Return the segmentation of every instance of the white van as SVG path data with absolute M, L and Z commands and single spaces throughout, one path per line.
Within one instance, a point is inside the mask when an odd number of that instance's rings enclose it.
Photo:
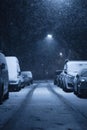
M 8 67 L 9 81 L 9 89 L 10 91 L 15 90 L 20 90 L 21 88 L 21 79 L 20 78 L 21 72 L 18 59 L 16 58 L 18 57 L 12 56 L 7 56 L 6 59 Z
M 64 70 L 62 71 L 64 71 L 63 78 L 63 90 L 67 91 L 71 90 L 69 91 L 73 91 L 74 79 L 74 78 L 78 73 L 79 71 L 83 69 L 87 69 L 87 61 L 67 61 L 64 66 Z
M 9 82 L 8 75 L 8 70 L 5 56 L 4 54 L 0 53 L 0 104 L 2 104 L 4 98 L 7 99 L 9 98 L 9 94 L 8 83 Z

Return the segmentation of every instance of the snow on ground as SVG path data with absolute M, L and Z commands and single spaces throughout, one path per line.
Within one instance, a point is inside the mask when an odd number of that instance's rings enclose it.
M 31 90 L 32 86 L 33 85 L 27 87 L 23 89 L 22 89 L 18 92 L 10 92 L 9 95 L 9 99 L 5 101 L 4 101 L 2 105 L 0 105 L 0 127 L 2 127 L 8 120 L 8 119 L 12 118 L 11 117 L 14 113 L 14 112 L 18 110 L 18 109 L 21 105 L 21 104 L 26 97 L 30 90 Z
M 65 99 L 63 100 L 66 100 L 70 105 L 71 107 L 72 105 L 72 108 L 79 112 L 86 118 L 87 118 L 87 98 L 80 98 L 73 94 L 75 93 L 71 92 L 73 93 L 67 93 L 65 92 L 60 88 L 56 86 L 52 88 L 55 89 L 53 90 Z M 53 83 L 50 84 L 53 86 Z
M 4 101 L 2 105 L 0 105 L 0 127 L 2 127 L 14 114 L 20 107 L 23 102 L 26 98 L 27 94 L 28 94 L 32 87 L 32 85 L 28 87 L 26 87 L 23 89 L 22 89 L 18 92 L 10 92 L 9 99 L 5 101 Z M 44 83 L 48 82 L 48 84 L 52 85 L 53 90 L 63 98 L 65 99 L 63 100 L 66 100 L 70 105 L 71 106 L 77 111 L 81 113 L 83 116 L 87 118 L 87 99 L 83 99 L 79 98 L 72 93 L 67 93 L 65 92 L 60 88 L 56 86 L 54 86 L 52 81 L 47 81 Z M 40 93 L 40 89 L 38 92 Z M 35 94 L 37 94 L 36 91 Z M 34 85 L 36 85 L 35 83 Z

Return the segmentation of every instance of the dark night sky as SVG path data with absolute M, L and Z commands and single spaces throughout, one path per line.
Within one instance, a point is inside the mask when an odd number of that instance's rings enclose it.
M 80 59 L 83 60 L 87 60 L 87 0 L 0 0 L 0 42 L 1 46 L 0 46 L 3 51 L 4 55 L 13 55 L 17 56 L 20 62 L 21 68 L 23 70 L 31 70 L 35 76 L 35 77 L 39 78 L 48 77 L 47 75 L 52 76 L 54 71 L 57 69 L 61 69 L 63 65 L 64 60 L 67 58 L 74 60 Z M 53 34 L 53 41 L 48 42 L 45 38 L 48 33 Z M 61 58 L 59 55 L 60 51 L 61 53 L 62 51 L 63 55 Z

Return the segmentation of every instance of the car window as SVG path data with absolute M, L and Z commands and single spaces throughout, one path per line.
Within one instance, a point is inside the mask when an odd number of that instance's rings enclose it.
M 81 74 L 82 77 L 87 77 L 87 71 L 82 73 Z

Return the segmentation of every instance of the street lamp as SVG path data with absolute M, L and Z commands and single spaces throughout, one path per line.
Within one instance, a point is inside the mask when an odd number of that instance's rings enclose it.
M 52 34 L 47 34 L 47 36 L 45 38 L 45 42 L 50 43 L 54 41 L 53 36 Z
M 61 58 L 63 55 L 63 53 L 61 52 L 59 54 Z
M 48 34 L 47 37 L 47 39 L 52 39 L 53 38 L 52 34 Z

